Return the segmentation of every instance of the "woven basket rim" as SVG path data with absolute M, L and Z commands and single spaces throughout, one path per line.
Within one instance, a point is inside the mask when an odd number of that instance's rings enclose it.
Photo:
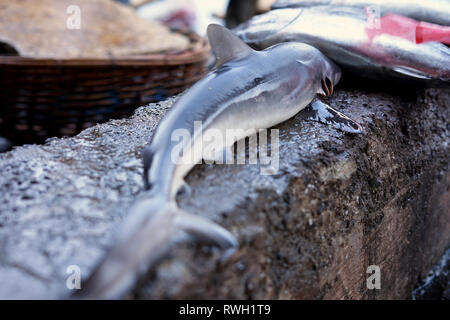
M 16 56 L 10 56 L 0 55 L 0 66 L 9 66 L 13 65 L 20 66 L 43 66 L 47 67 L 76 66 L 109 66 L 113 65 L 122 66 L 146 66 L 169 65 L 177 65 L 200 62 L 207 58 L 210 53 L 210 46 L 207 40 L 203 37 L 193 32 L 189 32 L 175 31 L 187 36 L 190 40 L 190 45 L 186 50 L 144 55 L 123 56 L 107 58 L 66 58 L 61 59 L 55 58 L 35 58 Z

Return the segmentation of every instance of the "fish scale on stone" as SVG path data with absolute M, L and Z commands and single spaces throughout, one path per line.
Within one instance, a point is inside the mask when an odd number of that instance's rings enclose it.
M 184 178 L 196 163 L 202 160 L 202 152 L 192 161 L 181 161 L 190 149 L 194 150 L 202 138 L 195 130 L 194 121 L 203 121 L 203 130 L 214 129 L 223 132 L 229 129 L 265 129 L 289 119 L 310 104 L 317 94 L 330 95 L 340 78 L 340 69 L 316 49 L 308 45 L 299 43 L 279 44 L 260 52 L 254 51 L 227 29 L 218 25 L 210 25 L 207 31 L 211 45 L 217 56 L 216 68 L 183 94 L 160 123 L 149 146 L 144 150 L 144 179 L 149 190 L 147 197 L 135 203 L 118 233 L 114 245 L 77 294 L 80 298 L 119 298 L 134 284 L 140 272 L 152 266 L 167 252 L 174 233 L 180 230 L 190 233 L 201 240 L 210 242 L 228 250 L 224 256 L 228 256 L 239 244 L 233 234 L 211 221 L 178 209 L 175 199 L 177 193 L 184 184 Z M 330 112 L 331 107 L 316 103 L 313 109 L 319 114 L 310 118 L 332 124 L 343 131 L 360 132 L 359 124 L 337 112 Z M 187 130 L 193 138 L 177 152 L 173 152 L 180 142 L 173 141 L 172 134 L 179 129 Z M 231 147 L 223 143 L 214 147 L 218 149 Z M 234 142 L 246 136 L 235 137 Z M 331 121 L 330 116 L 336 117 L 336 121 Z

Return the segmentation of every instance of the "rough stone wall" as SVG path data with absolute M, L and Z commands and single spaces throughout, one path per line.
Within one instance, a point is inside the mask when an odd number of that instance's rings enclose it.
M 186 210 L 209 218 L 225 226 L 237 236 L 241 244 L 239 251 L 226 262 L 220 263 L 221 250 L 194 243 L 185 234 L 177 234 L 171 252 L 156 269 L 142 277 L 128 298 L 155 298 L 352 299 L 410 298 L 413 287 L 428 271 L 450 244 L 449 141 L 449 89 L 426 89 L 410 92 L 387 92 L 344 85 L 326 102 L 360 122 L 367 131 L 362 135 L 345 134 L 324 125 L 302 120 L 297 116 L 276 127 L 280 132 L 280 171 L 274 175 L 261 175 L 259 165 L 197 165 L 185 179 L 192 189 L 192 195 L 180 194 L 179 205 Z M 23 146 L 0 156 L 0 298 L 64 298 L 70 293 L 66 286 L 66 267 L 77 264 L 86 278 L 113 240 L 115 227 L 126 217 L 127 210 L 136 198 L 143 194 L 141 149 L 149 140 L 156 125 L 174 101 L 170 99 L 164 102 L 139 108 L 132 118 L 112 121 L 87 129 L 74 138 L 53 139 L 44 145 Z M 368 290 L 366 268 L 373 263 L 381 267 L 381 290 Z

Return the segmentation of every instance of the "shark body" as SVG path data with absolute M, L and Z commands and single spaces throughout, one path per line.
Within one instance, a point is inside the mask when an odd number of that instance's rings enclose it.
M 180 98 L 161 123 L 146 151 L 146 183 L 158 192 L 166 195 L 169 200 L 173 200 L 180 186 L 185 183 L 181 180 L 193 166 L 201 160 L 200 155 L 192 161 L 169 161 L 173 148 L 179 142 L 171 139 L 172 133 L 179 128 L 187 129 L 192 137 L 192 144 L 185 147 L 195 149 L 194 144 L 198 143 L 194 125 L 194 121 L 202 121 L 204 131 L 210 129 L 218 130 L 224 134 L 226 129 L 263 129 L 271 127 L 292 117 L 309 104 L 317 94 L 327 95 L 331 94 L 334 86 L 340 79 L 340 70 L 318 50 L 306 44 L 298 43 L 279 44 L 260 52 L 253 50 L 223 27 L 211 25 L 208 31 L 208 36 L 218 58 L 215 70 L 199 81 Z M 215 149 L 230 148 L 230 144 L 215 146 Z M 244 137 L 239 135 L 232 143 Z M 185 165 L 177 165 L 176 162 L 188 163 Z
M 213 129 L 222 132 L 228 129 L 265 129 L 289 119 L 307 106 L 317 94 L 330 95 L 340 78 L 340 69 L 316 49 L 306 44 L 296 43 L 279 44 L 260 52 L 252 49 L 227 29 L 218 25 L 209 25 L 208 37 L 217 58 L 216 68 L 184 93 L 168 112 L 157 128 L 149 145 L 144 149 L 144 177 L 146 186 L 150 190 L 147 198 L 137 201 L 121 227 L 115 243 L 84 285 L 79 297 L 88 298 L 119 298 L 131 288 L 141 270 L 146 270 L 157 262 L 167 250 L 174 233 L 181 230 L 224 248 L 235 248 L 239 245 L 234 235 L 222 227 L 197 215 L 188 213 L 178 208 L 175 199 L 177 193 L 183 185 L 185 176 L 195 164 L 201 161 L 202 153 L 191 159 L 183 159 L 189 149 L 193 150 L 200 141 L 202 135 L 195 131 L 195 121 L 201 121 L 203 130 Z M 180 141 L 173 141 L 172 134 L 179 129 L 187 131 L 193 138 L 179 150 L 175 151 Z M 340 126 L 350 132 L 358 132 L 360 127 L 342 114 Z M 237 136 L 232 142 L 216 144 L 215 149 L 224 149 L 245 136 Z

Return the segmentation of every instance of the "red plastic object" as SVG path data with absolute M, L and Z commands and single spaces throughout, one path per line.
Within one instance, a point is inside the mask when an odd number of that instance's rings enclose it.
M 424 22 L 420 22 L 407 17 L 395 14 L 387 14 L 380 19 L 379 28 L 367 28 L 366 30 L 368 35 L 371 40 L 375 37 L 381 34 L 388 34 L 403 38 L 416 43 L 420 43 L 434 41 L 450 44 L 450 27 Z
M 430 41 L 436 41 L 441 42 L 446 44 L 450 44 L 450 27 L 447 27 L 429 23 L 424 22 L 420 22 L 416 29 L 416 43 L 420 43 Z

